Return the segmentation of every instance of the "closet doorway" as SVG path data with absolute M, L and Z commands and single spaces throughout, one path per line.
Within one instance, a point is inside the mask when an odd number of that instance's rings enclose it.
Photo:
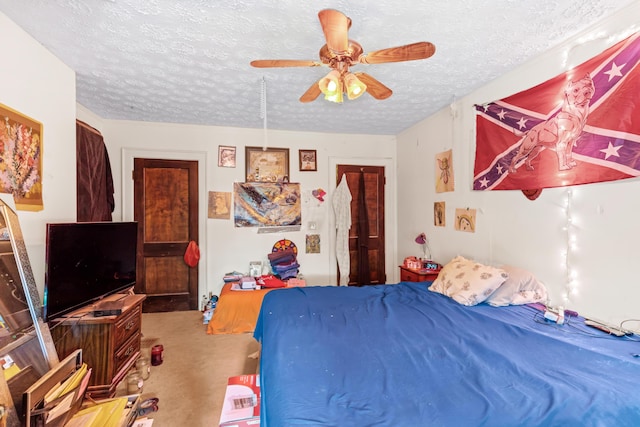
M 151 312 L 194 310 L 198 309 L 198 268 L 190 268 L 184 261 L 183 257 L 190 239 L 198 242 L 198 161 L 134 158 L 133 178 L 134 182 L 134 220 L 138 222 L 138 239 L 136 292 L 147 294 L 142 311 Z
M 385 166 L 370 166 L 338 164 L 337 168 L 336 185 L 340 183 L 343 173 L 346 177 L 349 189 L 352 196 L 351 207 L 351 227 L 349 233 L 349 245 L 350 263 L 349 286 L 355 286 L 373 284 L 386 284 L 385 257 Z M 362 284 L 358 277 L 359 261 L 359 237 L 360 222 L 363 218 L 359 204 L 361 174 L 364 181 L 364 204 L 366 208 L 366 217 L 368 234 L 364 243 L 366 250 L 366 259 L 368 263 L 369 278 Z

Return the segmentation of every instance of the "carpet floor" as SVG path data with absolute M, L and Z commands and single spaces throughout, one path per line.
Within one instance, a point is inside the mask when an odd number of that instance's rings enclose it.
M 218 425 L 228 377 L 236 375 L 256 373 L 258 367 L 257 352 L 260 347 L 251 334 L 225 335 L 206 335 L 206 326 L 202 322 L 202 315 L 198 310 L 160 313 L 142 313 L 142 357 L 149 357 L 151 346 L 162 343 L 163 349 L 163 364 L 156 366 L 152 366 L 150 376 L 144 383 L 141 399 L 157 397 L 159 410 L 148 415 L 153 421 L 153 427 L 172 427 L 176 426 L 209 427 Z M 126 379 L 118 386 L 117 395 L 126 395 Z

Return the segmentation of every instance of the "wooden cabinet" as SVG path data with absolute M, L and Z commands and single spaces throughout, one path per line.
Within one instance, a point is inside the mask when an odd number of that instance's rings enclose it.
M 78 348 L 82 348 L 83 360 L 92 370 L 87 394 L 93 397 L 113 397 L 118 384 L 125 376 L 140 354 L 142 302 L 146 299 L 144 295 L 127 295 L 123 301 L 122 314 L 115 316 L 93 317 L 93 306 L 82 309 L 52 322 L 51 332 L 59 357 L 64 358 Z
M 417 270 L 410 269 L 403 266 L 399 266 L 400 270 L 400 282 L 414 282 L 433 281 L 438 277 L 438 272 L 422 273 Z

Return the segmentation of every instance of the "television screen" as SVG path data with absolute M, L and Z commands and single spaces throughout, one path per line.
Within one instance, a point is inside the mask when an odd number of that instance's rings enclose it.
M 47 321 L 134 285 L 136 277 L 137 222 L 86 222 L 84 223 L 63 223 L 47 224 L 46 245 L 45 286 L 44 291 L 43 318 Z

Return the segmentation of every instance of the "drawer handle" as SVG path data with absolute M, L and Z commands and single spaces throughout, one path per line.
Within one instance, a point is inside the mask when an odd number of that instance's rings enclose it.
M 125 325 L 125 330 L 129 330 L 133 328 L 135 324 L 135 322 L 136 321 L 132 320 Z
M 127 356 L 131 355 L 134 351 L 134 346 L 130 346 L 125 353 L 125 356 Z

